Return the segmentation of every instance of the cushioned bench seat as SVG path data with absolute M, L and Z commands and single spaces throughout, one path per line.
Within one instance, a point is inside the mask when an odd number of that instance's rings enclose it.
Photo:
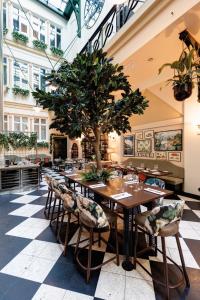
M 174 185 L 182 184 L 183 183 L 183 179 L 181 178 L 179 178 L 171 176 L 161 176 L 163 177 L 159 177 L 167 183 Z

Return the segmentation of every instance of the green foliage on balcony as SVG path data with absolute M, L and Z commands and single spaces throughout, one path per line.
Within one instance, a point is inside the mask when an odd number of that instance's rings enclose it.
M 8 32 L 8 28 L 4 27 L 3 30 L 3 35 L 6 35 Z
M 34 40 L 33 43 L 34 48 L 36 48 L 42 51 L 45 51 L 47 48 L 47 44 L 46 44 L 43 42 L 38 40 Z
M 38 142 L 37 144 L 37 148 L 49 148 L 49 143 L 47 142 L 41 141 L 43 142 Z
M 21 95 L 25 97 L 29 95 L 30 91 L 29 93 L 29 90 L 20 88 L 18 87 L 14 87 L 12 90 L 15 96 L 16 95 Z
M 25 148 L 31 149 L 36 147 L 37 138 L 37 134 L 36 133 L 32 133 L 29 135 L 26 134 L 22 132 L 16 133 L 18 132 L 10 132 L 6 133 L 0 133 L 0 149 L 5 148 L 3 149 L 9 150 L 10 148 L 14 149 Z
M 27 36 L 16 31 L 13 31 L 12 34 L 14 40 L 17 41 L 21 42 L 25 44 L 27 44 L 29 39 L 28 38 Z
M 52 47 L 50 48 L 53 55 L 57 56 L 62 57 L 64 53 L 64 51 L 60 49 L 55 47 Z

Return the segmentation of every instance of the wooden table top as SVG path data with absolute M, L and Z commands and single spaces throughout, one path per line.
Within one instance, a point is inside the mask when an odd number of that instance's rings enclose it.
M 149 192 L 144 190 L 136 191 L 135 189 L 135 185 L 133 184 L 129 185 L 125 184 L 123 179 L 119 178 L 111 180 L 109 180 L 105 187 L 95 188 L 91 188 L 90 186 L 94 184 L 97 184 L 97 182 L 88 181 L 84 181 L 80 179 L 80 174 L 75 175 L 64 172 L 61 173 L 61 174 L 73 181 L 76 182 L 85 187 L 88 188 L 97 194 L 112 201 L 117 203 L 123 207 L 128 209 L 147 203 L 155 200 L 165 196 L 171 195 L 175 192 L 169 190 L 157 188 L 159 187 L 153 187 L 151 188 L 161 191 L 165 193 L 165 195 L 160 195 Z M 117 200 L 114 199 L 110 196 L 121 193 L 123 192 L 127 192 L 131 194 L 131 196 L 123 199 Z M 151 187 L 148 185 L 144 185 L 144 187 Z
M 142 173 L 148 176 L 151 176 L 158 177 L 167 175 L 172 174 L 172 173 L 166 170 L 167 171 L 158 170 L 154 170 L 146 169 L 138 167 L 133 167 L 135 168 L 131 167 L 119 166 L 115 165 L 117 166 L 111 166 L 116 169 L 121 170 L 128 172 L 135 172 L 137 171 L 138 173 Z

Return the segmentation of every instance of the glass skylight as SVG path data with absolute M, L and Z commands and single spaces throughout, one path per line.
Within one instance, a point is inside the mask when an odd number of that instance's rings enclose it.
M 63 15 L 63 13 L 69 0 L 36 0 L 47 6 L 51 9 L 58 13 L 61 13 L 59 14 Z

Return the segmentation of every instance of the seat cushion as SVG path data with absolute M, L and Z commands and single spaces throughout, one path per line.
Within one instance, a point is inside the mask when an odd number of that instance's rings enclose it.
M 153 210 L 149 211 L 136 215 L 135 220 L 136 224 L 137 224 L 145 228 L 150 234 L 155 235 L 159 235 L 162 229 L 164 231 L 164 227 L 169 224 L 180 220 L 183 212 L 184 205 L 184 201 L 180 200 L 178 201 L 174 201 L 174 202 L 167 205 L 159 206 L 155 207 Z
M 66 185 L 62 183 L 58 184 L 57 188 L 59 191 L 59 195 L 63 202 L 63 205 L 64 209 L 69 210 L 75 211 L 77 207 L 76 198 L 76 196 L 74 192 L 69 189 L 68 189 Z
M 181 178 L 169 176 L 162 176 L 162 179 L 168 183 L 174 185 L 182 184 L 183 183 L 183 179 Z
M 109 227 L 109 223 L 105 213 L 104 212 L 101 206 L 94 201 L 85 197 L 80 194 L 77 194 L 76 198 L 77 202 L 77 206 L 78 208 L 80 221 L 86 226 L 90 228 L 100 228 Z

